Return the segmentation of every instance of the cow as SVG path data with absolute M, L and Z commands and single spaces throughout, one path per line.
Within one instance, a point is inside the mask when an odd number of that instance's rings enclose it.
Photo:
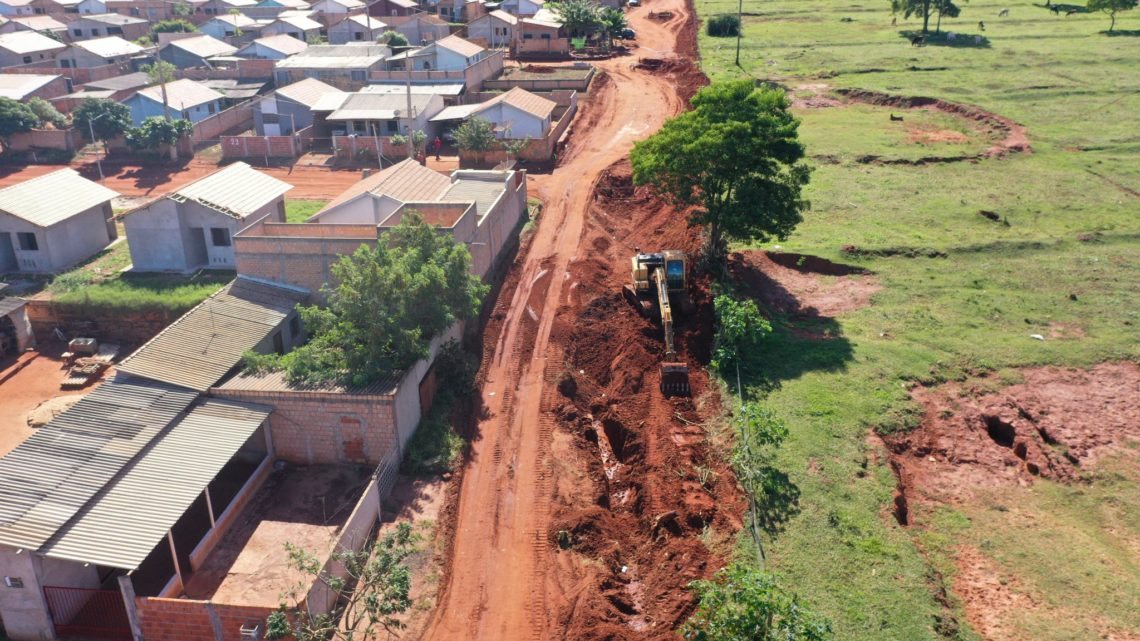
M 1007 8 L 1003 8 L 997 15 L 999 16 L 997 17 L 1008 17 L 1010 12 L 1011 11 Z
M 910 36 L 911 46 L 923 46 L 925 42 L 925 37 L 920 35 L 918 36 Z

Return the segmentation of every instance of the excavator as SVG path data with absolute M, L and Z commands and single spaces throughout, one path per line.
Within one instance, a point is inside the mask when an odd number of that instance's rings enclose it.
M 638 248 L 631 260 L 633 283 L 623 286 L 623 295 L 645 316 L 652 316 L 655 307 L 662 324 L 666 349 L 666 359 L 661 366 L 660 389 L 665 396 L 691 394 L 688 365 L 680 361 L 675 350 L 671 297 L 684 309 L 688 301 L 687 286 L 687 258 L 684 252 L 677 250 L 666 250 L 656 253 L 643 253 Z

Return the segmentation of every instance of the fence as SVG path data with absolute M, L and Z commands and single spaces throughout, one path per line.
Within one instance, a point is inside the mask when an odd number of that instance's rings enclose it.
M 298 131 L 294 135 L 266 136 L 241 135 L 235 136 L 221 136 L 221 146 L 224 159 L 249 158 L 295 158 L 305 153 L 306 146 L 313 139 L 311 126 Z
M 132 637 L 123 597 L 120 591 L 46 586 L 43 589 L 55 629 L 57 634 L 113 641 L 131 641 Z
M 332 140 L 333 150 L 338 160 L 346 160 L 377 159 L 378 156 L 391 159 L 402 159 L 408 155 L 406 144 L 398 146 L 392 144 L 390 136 L 333 135 Z
M 495 79 L 483 81 L 483 90 L 508 90 L 514 87 L 520 87 L 529 91 L 551 91 L 559 89 L 570 89 L 578 91 L 586 91 L 597 70 L 590 66 L 582 70 L 574 69 L 581 72 L 570 77 L 567 73 L 567 68 L 554 68 L 548 77 L 533 77 L 539 74 L 528 74 L 528 77 L 513 77 L 518 74 L 505 74 Z
M 25 151 L 35 149 L 48 149 L 64 151 L 76 151 L 80 146 L 80 134 L 74 129 L 57 130 L 51 129 L 34 129 L 28 132 L 17 133 L 10 136 L 10 151 Z
M 401 70 L 388 70 L 372 71 L 369 78 L 373 83 L 380 82 L 403 82 L 409 80 L 413 83 L 456 81 L 464 82 L 468 90 L 478 90 L 490 78 L 502 72 L 504 54 L 500 51 L 494 51 L 486 57 L 462 70 L 414 70 L 410 72 Z
M 211 140 L 219 138 L 223 133 L 239 128 L 249 128 L 253 126 L 253 111 L 250 104 L 242 104 L 222 111 L 214 115 L 204 119 L 194 124 L 192 138 L 196 141 Z

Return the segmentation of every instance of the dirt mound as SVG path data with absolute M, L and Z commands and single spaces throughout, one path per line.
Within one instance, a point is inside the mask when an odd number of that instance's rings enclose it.
M 1082 467 L 1093 465 L 1101 454 L 1119 449 L 1128 440 L 1140 441 L 1140 367 L 1133 363 L 1102 364 L 1088 370 L 1049 367 L 1024 370 L 1025 382 L 994 392 L 984 392 L 961 383 L 952 383 L 935 388 L 917 388 L 911 395 L 925 407 L 921 426 L 910 432 L 883 438 L 907 500 L 926 499 L 949 501 L 967 498 L 978 488 L 1031 484 L 1036 476 L 1069 483 L 1079 479 Z
M 750 293 L 767 308 L 795 316 L 832 316 L 856 310 L 869 305 L 871 297 L 882 288 L 874 274 L 858 267 L 832 262 L 822 258 L 792 253 L 767 252 L 755 250 L 733 253 L 730 257 L 729 269 L 736 279 L 744 283 Z
M 1032 151 L 1025 128 L 1012 120 L 974 106 L 951 102 L 935 98 L 916 96 L 897 96 L 869 90 L 840 88 L 834 91 L 846 99 L 875 105 L 895 107 L 901 109 L 930 108 L 971 120 L 993 132 L 1004 136 L 999 142 L 982 153 L 971 156 L 934 156 L 917 160 L 885 159 L 875 156 L 863 156 L 856 161 L 864 163 L 899 164 L 923 164 L 941 162 L 953 162 L 1003 156 L 1010 153 Z M 954 132 L 922 132 L 922 136 L 936 136 L 940 141 L 961 142 L 956 137 L 952 140 L 944 140 L 948 134 L 958 134 Z

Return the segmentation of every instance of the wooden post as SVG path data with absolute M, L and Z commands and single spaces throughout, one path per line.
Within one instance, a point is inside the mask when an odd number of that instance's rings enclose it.
M 120 591 L 124 600 L 125 607 L 133 641 L 143 641 L 141 626 L 137 610 L 136 597 L 132 581 L 129 575 L 122 575 L 117 578 L 120 587 Z
M 216 520 L 211 498 L 209 491 L 209 486 L 207 485 L 204 490 L 204 494 L 210 522 L 212 529 L 216 527 Z
M 180 563 L 178 559 L 174 540 L 172 534 L 172 530 L 168 530 L 167 537 L 176 573 L 179 579 L 182 589 L 185 590 L 185 584 L 183 575 L 180 567 Z

